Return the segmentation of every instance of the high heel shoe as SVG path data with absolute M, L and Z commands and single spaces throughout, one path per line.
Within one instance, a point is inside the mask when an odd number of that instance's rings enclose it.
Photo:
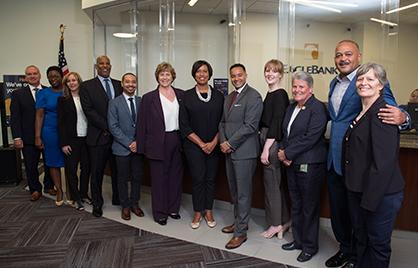
M 287 222 L 289 223 L 284 224 L 282 227 L 281 231 L 277 233 L 278 240 L 279 239 L 283 239 L 284 235 L 285 232 L 290 231 L 291 222 Z
M 282 239 L 283 237 L 283 226 L 281 225 L 277 226 L 270 226 L 267 230 L 260 234 L 263 236 L 263 237 L 269 239 L 277 235 L 279 239 Z
M 197 222 L 192 221 L 190 224 L 190 225 L 192 229 L 196 229 L 200 227 L 200 224 L 202 220 L 202 218 L 201 216 Z
M 214 220 L 212 221 L 208 220 L 207 216 L 205 214 L 205 218 L 204 216 L 206 222 L 208 226 L 208 227 L 213 228 L 217 225 L 216 221 Z
M 57 207 L 61 207 L 64 204 L 63 195 L 62 191 L 58 191 L 56 196 L 56 200 L 55 203 Z

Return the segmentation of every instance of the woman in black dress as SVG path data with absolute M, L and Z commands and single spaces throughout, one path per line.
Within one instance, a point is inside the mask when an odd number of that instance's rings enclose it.
M 194 216 L 190 226 L 196 230 L 200 225 L 203 215 L 207 223 L 210 228 L 216 227 L 216 222 L 213 216 L 212 208 L 213 204 L 215 185 L 215 179 L 217 174 L 218 164 L 218 127 L 223 111 L 223 95 L 218 91 L 213 89 L 208 83 L 213 73 L 211 65 L 207 61 L 199 60 L 193 64 L 191 73 L 197 84 L 191 89 L 185 92 L 183 101 L 180 107 L 180 130 L 182 135 L 185 139 L 184 144 L 184 151 L 188 162 L 189 170 L 193 180 L 192 195 L 193 200 Z

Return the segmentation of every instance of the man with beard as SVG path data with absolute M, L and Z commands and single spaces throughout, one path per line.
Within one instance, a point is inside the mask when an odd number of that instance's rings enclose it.
M 338 267 L 344 265 L 344 267 L 356 267 L 355 241 L 353 241 L 353 231 L 352 226 L 348 212 L 349 211 L 346 188 L 341 164 L 342 154 L 342 145 L 344 136 L 349 125 L 361 110 L 361 102 L 356 90 L 356 74 L 360 65 L 361 55 L 358 44 L 354 41 L 350 40 L 342 40 L 337 45 L 335 51 L 335 64 L 340 73 L 337 77 L 332 80 L 330 84 L 330 90 L 328 98 L 328 108 L 331 121 L 331 129 L 328 158 L 328 186 L 330 203 L 331 223 L 334 234 L 339 244 L 339 250 L 335 255 L 328 259 L 325 263 L 327 267 Z M 386 102 L 390 104 L 380 110 L 379 117 L 384 123 L 398 125 L 404 125 L 409 126 L 409 119 L 408 115 L 396 107 L 396 102 L 388 83 L 381 92 Z
M 83 82 L 80 88 L 80 99 L 82 107 L 88 121 L 88 125 L 86 141 L 89 149 L 91 168 L 91 192 L 93 204 L 92 214 L 97 217 L 101 217 L 103 213 L 102 209 L 103 203 L 102 188 L 103 176 L 107 161 L 110 160 L 111 175 L 112 183 L 112 205 L 120 205 L 118 193 L 116 175 L 116 166 L 114 157 L 111 152 L 112 136 L 108 129 L 107 115 L 108 109 L 108 102 L 118 96 L 122 93 L 121 81 L 110 78 L 111 67 L 110 60 L 107 56 L 102 56 L 97 57 L 95 66 L 98 76 L 92 79 Z

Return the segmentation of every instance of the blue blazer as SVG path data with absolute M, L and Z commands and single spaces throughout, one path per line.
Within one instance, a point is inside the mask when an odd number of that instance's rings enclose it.
M 131 152 L 128 146 L 135 140 L 136 128 L 136 119 L 134 122 L 131 115 L 130 109 L 123 93 L 109 102 L 109 107 L 107 116 L 108 126 L 109 130 L 113 137 L 112 150 L 113 154 L 120 156 L 128 156 Z M 140 108 L 140 102 L 141 98 L 139 96 L 135 96 L 136 111 L 137 115 Z
M 158 88 L 143 95 L 141 104 L 141 108 L 138 115 L 139 117 L 137 125 L 137 134 L 136 136 L 138 153 L 144 154 L 148 159 L 157 160 L 164 160 L 165 128 L 164 116 Z M 177 100 L 180 106 L 182 104 L 182 99 L 184 92 L 183 90 L 174 88 Z
M 328 109 L 331 122 L 331 127 L 327 166 L 329 170 L 333 166 L 336 173 L 342 176 L 342 166 L 341 168 L 343 139 L 346 132 L 350 124 L 361 110 L 361 101 L 356 89 L 356 82 L 357 76 L 355 76 L 351 82 L 347 90 L 342 99 L 338 114 L 337 115 L 331 103 L 331 98 L 337 82 L 336 78 L 333 79 L 330 84 L 330 89 L 328 97 Z M 384 87 L 382 95 L 388 104 L 396 106 L 397 105 L 389 84 Z
M 292 114 L 297 104 L 296 102 L 288 107 L 283 122 L 283 138 L 278 147 L 285 150 L 286 158 L 292 161 L 292 165 L 297 164 L 325 163 L 327 155 L 325 140 L 324 135 L 326 129 L 327 119 L 327 112 L 324 104 L 318 100 L 312 95 L 307 101 L 294 120 L 291 126 L 289 135 L 287 130 Z

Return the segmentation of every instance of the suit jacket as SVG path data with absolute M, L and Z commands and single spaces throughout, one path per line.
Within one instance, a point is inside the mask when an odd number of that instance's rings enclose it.
M 219 133 L 220 143 L 227 141 L 231 146 L 233 150 L 230 157 L 235 160 L 256 158 L 259 156 L 260 148 L 258 133 L 259 123 L 262 114 L 263 106 L 261 95 L 253 88 L 248 85 L 246 85 L 238 96 L 230 109 L 229 108 L 230 102 L 231 104 L 232 93 L 225 98 L 222 118 L 219 127 Z
M 133 121 L 131 114 L 130 109 L 124 95 L 122 94 L 117 97 L 109 102 L 108 116 L 108 123 L 109 129 L 113 137 L 112 150 L 113 154 L 120 156 L 128 156 L 131 152 L 129 145 L 135 140 L 136 128 L 136 121 L 138 120 Z M 136 111 L 137 116 L 140 106 L 140 102 L 141 98 L 138 96 L 134 96 L 135 99 Z
M 338 114 L 334 110 L 333 106 L 331 103 L 331 97 L 334 91 L 335 85 L 337 84 L 337 80 L 335 77 L 330 84 L 330 89 L 328 97 L 328 108 L 331 121 L 331 129 L 329 146 L 328 161 L 327 167 L 330 169 L 332 164 L 337 174 L 342 175 L 341 158 L 342 160 L 342 147 L 343 139 L 349 125 L 361 110 L 361 101 L 356 89 L 356 82 L 357 76 L 355 76 L 351 82 L 347 90 L 342 99 Z M 397 106 L 393 95 L 389 84 L 386 84 L 382 92 L 385 100 L 388 104 Z
M 136 136 L 138 153 L 144 154 L 147 158 L 155 160 L 163 160 L 164 158 L 165 125 L 163 112 L 158 88 L 143 95 L 140 110 L 138 115 L 139 117 L 137 124 L 137 134 Z M 178 103 L 181 104 L 184 91 L 179 89 L 174 88 L 174 89 Z
M 30 90 L 29 86 L 27 86 L 16 90 L 12 92 L 11 97 L 11 104 L 10 108 L 11 112 L 11 129 L 13 138 L 21 138 L 24 144 L 29 144 L 34 145 L 35 129 L 35 118 L 36 112 L 35 105 L 35 101 Z M 42 89 L 46 87 L 42 85 Z
M 344 164 L 343 168 L 346 186 L 348 190 L 362 193 L 361 207 L 371 211 L 375 211 L 379 205 L 385 194 L 395 193 L 401 191 L 404 187 L 404 182 L 398 162 L 399 150 L 399 130 L 397 126 L 382 123 L 377 114 L 380 108 L 385 106 L 386 102 L 381 95 L 357 123 L 351 123 L 345 135 L 344 142 Z
M 311 96 L 306 102 L 303 108 L 299 112 L 292 124 L 290 129 L 290 133 L 288 134 L 287 129 L 293 112 L 297 104 L 296 102 L 288 107 L 283 122 L 283 138 L 279 145 L 279 148 L 284 149 L 287 159 L 291 160 L 293 164 L 325 163 L 326 161 L 327 154 L 324 136 L 327 122 L 327 112 L 324 104 L 315 98 L 315 96 Z
M 74 101 L 72 97 L 66 98 L 62 96 L 58 98 L 57 112 L 58 116 L 58 129 L 60 145 L 61 147 L 65 146 L 70 145 L 72 139 L 77 137 L 77 113 Z
M 89 146 L 104 145 L 112 142 L 112 138 L 108 129 L 107 116 L 108 104 L 109 100 L 100 80 L 97 77 L 83 82 L 80 88 L 80 101 L 88 122 L 88 126 L 86 142 Z M 115 98 L 123 92 L 120 80 L 111 79 L 115 93 Z

